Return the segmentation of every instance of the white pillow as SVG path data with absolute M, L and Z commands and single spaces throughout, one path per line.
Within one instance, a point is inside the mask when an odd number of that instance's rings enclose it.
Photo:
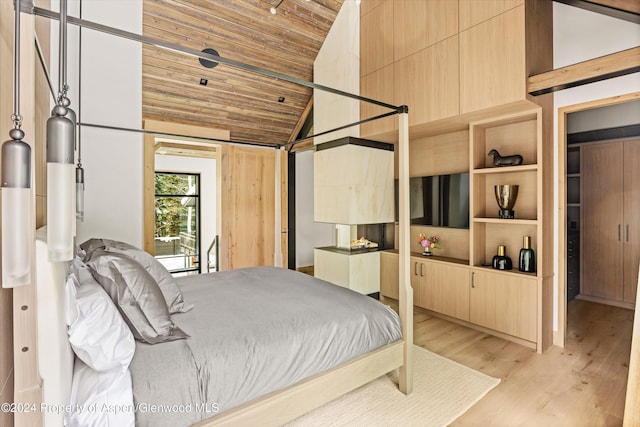
M 73 379 L 69 405 L 72 411 L 66 414 L 65 426 L 70 427 L 135 427 L 135 416 L 131 376 L 129 370 L 114 369 L 106 372 L 96 372 L 79 359 L 75 360 Z
M 133 335 L 110 298 L 104 290 L 93 278 L 89 269 L 77 257 L 71 264 L 71 272 L 66 282 L 67 318 L 69 341 L 76 355 L 92 368 L 97 371 L 105 371 L 117 368 L 121 370 L 127 369 L 135 351 L 135 343 Z

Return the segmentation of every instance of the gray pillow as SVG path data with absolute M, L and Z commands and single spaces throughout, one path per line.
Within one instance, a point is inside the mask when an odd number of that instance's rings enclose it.
M 127 243 L 108 239 L 95 238 L 87 241 L 80 246 L 86 253 L 86 260 L 91 259 L 94 253 L 102 251 L 113 253 L 121 253 L 135 260 L 145 268 L 158 284 L 165 299 L 170 314 L 189 311 L 193 308 L 193 304 L 185 304 L 183 296 L 175 280 L 162 264 L 151 255 L 146 252 Z
M 176 326 L 171 319 L 162 293 L 158 285 L 151 275 L 137 262 L 124 254 L 112 253 L 96 250 L 86 262 L 96 280 L 105 290 L 114 302 L 137 340 L 152 344 L 190 337 Z

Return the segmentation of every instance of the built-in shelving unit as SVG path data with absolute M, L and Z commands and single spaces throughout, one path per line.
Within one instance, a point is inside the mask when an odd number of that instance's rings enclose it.
M 507 255 L 511 257 L 517 270 L 517 256 L 522 244 L 522 236 L 531 236 L 534 250 L 538 252 L 537 242 L 541 241 L 541 166 L 538 161 L 541 157 L 542 136 L 540 131 L 541 109 L 535 109 L 521 113 L 510 114 L 470 123 L 470 185 L 472 189 L 470 194 L 471 224 L 471 266 L 485 266 L 490 264 L 493 257 L 497 252 L 498 245 L 504 245 L 507 249 Z M 496 200 L 494 187 L 501 184 L 518 185 L 519 190 L 514 208 L 516 218 L 506 219 L 497 217 L 499 208 Z M 488 155 L 491 149 L 495 149 L 503 156 L 519 154 L 524 158 L 522 164 L 515 166 L 493 166 L 493 158 Z

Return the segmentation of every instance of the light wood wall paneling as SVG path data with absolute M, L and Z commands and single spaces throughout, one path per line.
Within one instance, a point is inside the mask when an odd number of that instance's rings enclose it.
M 254 266 L 273 265 L 275 240 L 274 230 L 275 218 L 274 200 L 275 194 L 274 178 L 275 170 L 275 150 L 234 146 L 223 146 L 221 162 L 222 172 L 222 190 L 221 194 L 222 228 L 219 233 L 222 237 L 220 262 L 223 270 Z
M 483 22 L 460 33 L 460 112 L 464 113 L 511 102 L 525 97 L 526 86 L 525 37 L 525 6 L 521 5 L 489 20 Z
M 393 63 L 393 47 L 394 43 L 393 36 L 393 0 L 386 0 L 379 6 L 374 8 L 368 13 L 361 17 L 360 60 L 360 73 L 362 77 Z
M 524 78 L 553 69 L 553 0 L 525 0 L 525 26 L 526 72 Z
M 360 11 L 361 17 L 365 15 L 377 7 L 384 3 L 385 0 L 364 0 L 363 2 L 362 0 L 360 7 Z
M 467 172 L 469 167 L 469 130 L 449 133 L 424 138 L 412 139 L 410 146 L 410 171 L 411 176 L 423 176 Z
M 389 65 L 360 78 L 360 93 L 362 96 L 390 103 L 395 102 L 394 91 L 394 65 Z M 392 133 L 392 138 L 397 142 L 397 118 L 393 116 L 377 120 L 360 125 L 360 134 L 363 138 L 369 135 L 378 135 L 382 133 L 388 132 Z M 365 119 L 389 112 L 389 109 L 365 102 L 360 102 L 360 109 L 361 119 Z
M 498 15 L 523 4 L 525 0 L 484 0 L 480 1 L 476 0 L 459 0 L 459 11 L 460 31 L 467 29 L 473 26 L 490 19 Z
M 394 60 L 399 60 L 458 33 L 458 3 L 447 0 L 403 0 L 394 2 L 393 18 L 394 42 Z
M 439 119 L 459 114 L 459 101 L 458 64 L 458 36 L 453 36 L 446 39 L 394 63 L 394 96 L 397 103 L 409 105 L 411 113 L 410 125 L 433 121 Z

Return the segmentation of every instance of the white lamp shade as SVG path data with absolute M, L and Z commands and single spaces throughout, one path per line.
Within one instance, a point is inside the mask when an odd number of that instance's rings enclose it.
M 73 164 L 48 162 L 47 167 L 47 239 L 49 251 L 49 261 L 55 262 L 72 260 L 74 251 L 73 239 L 75 224 L 75 168 Z
M 11 288 L 30 284 L 31 280 L 30 253 L 30 228 L 31 224 L 30 188 L 5 188 L 0 191 L 2 202 L 2 287 Z
M 82 222 L 83 222 L 84 218 L 84 183 L 76 183 L 76 220 Z

